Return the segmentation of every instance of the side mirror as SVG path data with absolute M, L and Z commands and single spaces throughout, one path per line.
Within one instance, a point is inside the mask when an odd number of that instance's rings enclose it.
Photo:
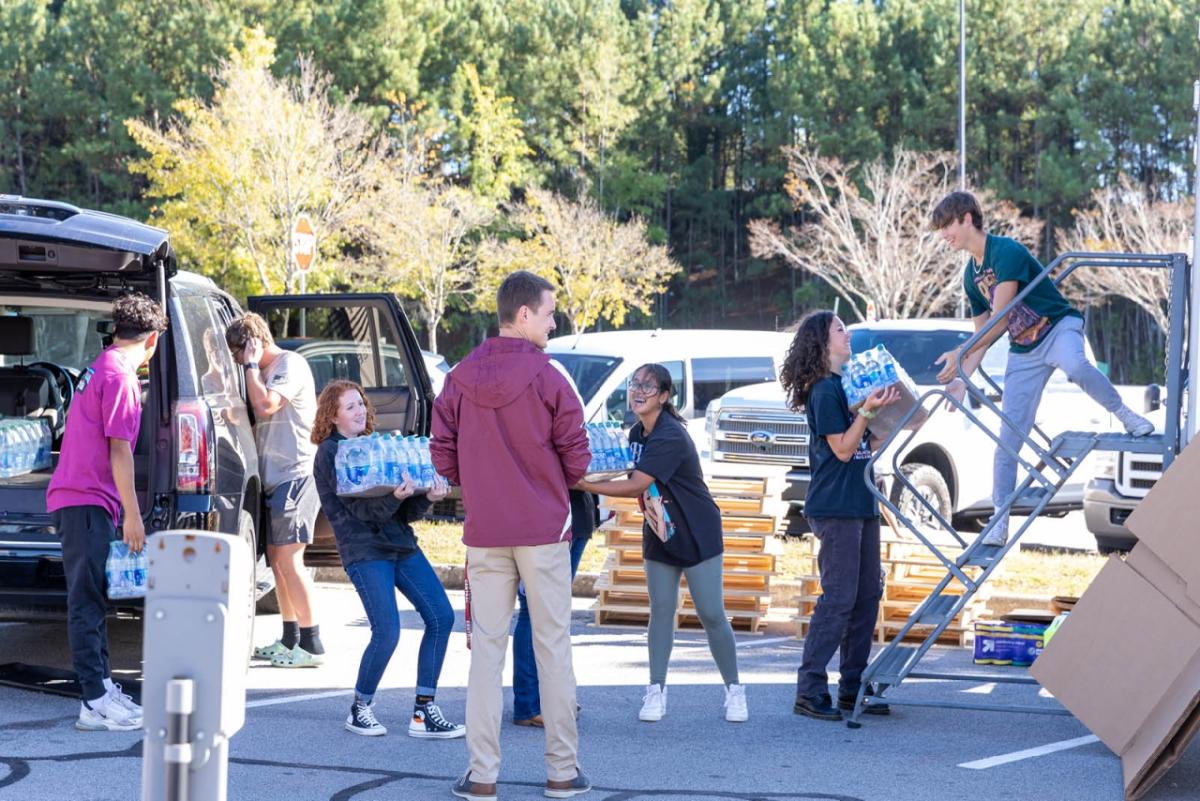
M 1149 413 L 1158 410 L 1162 404 L 1162 393 L 1160 385 L 1156 384 L 1151 384 L 1146 387 L 1144 394 L 1144 412 Z

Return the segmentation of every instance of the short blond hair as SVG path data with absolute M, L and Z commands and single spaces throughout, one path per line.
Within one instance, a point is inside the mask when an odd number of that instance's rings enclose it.
M 230 323 L 225 332 L 226 341 L 231 351 L 237 353 L 243 349 L 248 341 L 253 338 L 260 339 L 264 345 L 274 344 L 273 336 L 265 319 L 259 314 L 252 312 L 247 312 Z

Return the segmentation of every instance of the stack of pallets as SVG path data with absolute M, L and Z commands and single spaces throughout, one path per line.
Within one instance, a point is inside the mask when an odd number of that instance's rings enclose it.
M 770 609 L 770 578 L 774 573 L 780 545 L 774 536 L 776 517 L 763 511 L 767 497 L 767 480 L 710 479 L 707 484 L 721 512 L 724 536 L 724 594 L 726 611 L 735 628 L 756 634 Z M 596 625 L 646 625 L 649 618 L 649 602 L 642 556 L 642 528 L 644 519 L 635 499 L 602 498 L 602 508 L 612 510 L 615 516 L 601 527 L 609 554 L 596 586 L 598 597 L 594 608 Z M 684 578 L 681 586 L 676 625 L 681 628 L 697 628 L 700 624 Z
M 894 530 L 885 526 L 881 532 L 881 561 L 884 585 L 875 633 L 876 642 L 888 642 L 902 629 L 911 614 L 926 598 L 945 574 L 945 567 L 918 541 L 897 536 Z M 799 612 L 794 618 L 797 628 L 797 637 L 802 639 L 806 634 L 821 590 L 818 572 L 815 539 L 810 539 L 810 552 L 804 556 L 805 572 L 799 578 L 802 593 L 795 598 Z M 986 615 L 987 590 L 981 590 L 938 638 L 940 643 L 962 646 L 972 642 L 974 621 Z M 924 639 L 929 626 L 916 626 L 908 639 Z M 963 587 L 953 581 L 945 594 L 961 594 Z M 968 575 L 979 573 L 979 568 L 968 568 Z M 952 549 L 942 549 L 949 556 L 957 555 Z

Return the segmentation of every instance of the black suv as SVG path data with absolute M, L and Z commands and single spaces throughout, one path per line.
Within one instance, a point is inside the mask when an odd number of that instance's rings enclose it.
M 65 419 L 76 380 L 109 341 L 111 301 L 131 289 L 160 299 L 171 323 L 142 378 L 143 420 L 134 452 L 136 488 L 147 532 L 183 528 L 216 531 L 243 538 L 255 549 L 257 596 L 269 594 L 273 583 L 264 554 L 262 489 L 243 376 L 225 343 L 224 329 L 243 309 L 208 278 L 178 270 L 167 232 L 129 219 L 52 202 L 0 195 L 0 417 L 41 418 L 53 432 L 52 467 L 0 480 L 0 609 L 7 618 L 30 616 L 39 608 L 66 606 L 60 543 L 46 508 L 45 492 L 58 459 Z M 248 307 L 266 316 L 280 344 L 301 353 L 321 354 L 315 373 L 318 393 L 328 380 L 346 376 L 362 383 L 376 408 L 378 428 L 427 436 L 433 394 L 417 340 L 395 297 L 387 294 L 328 294 L 249 298 Z M 310 564 L 339 564 L 328 525 L 318 525 L 318 541 L 308 549 Z

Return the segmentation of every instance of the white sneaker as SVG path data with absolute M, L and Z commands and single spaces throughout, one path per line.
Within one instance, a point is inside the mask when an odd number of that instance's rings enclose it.
M 120 684 L 106 680 L 106 687 L 108 691 L 108 697 L 113 701 L 128 711 L 140 721 L 143 717 L 143 711 L 141 706 L 134 702 L 131 696 L 124 693 Z
M 725 720 L 729 722 L 744 722 L 748 720 L 748 710 L 744 686 L 739 684 L 731 684 L 726 687 L 724 704 L 725 714 Z
M 639 720 L 646 722 L 659 722 L 665 714 L 667 705 L 667 691 L 664 686 L 656 684 L 647 685 L 646 693 L 643 698 L 643 705 L 639 713 Z
M 135 715 L 107 694 L 99 699 L 81 702 L 80 713 L 75 725 L 78 730 L 85 731 L 133 731 L 141 728 L 142 721 L 140 716 Z
M 1007 542 L 1008 536 L 1008 532 L 1000 527 L 995 527 L 981 541 L 982 546 L 1003 547 Z
M 1127 406 L 1123 406 L 1114 413 L 1114 414 L 1123 425 L 1127 433 L 1135 437 L 1148 436 L 1154 432 L 1154 424 L 1147 419 L 1137 414 Z

